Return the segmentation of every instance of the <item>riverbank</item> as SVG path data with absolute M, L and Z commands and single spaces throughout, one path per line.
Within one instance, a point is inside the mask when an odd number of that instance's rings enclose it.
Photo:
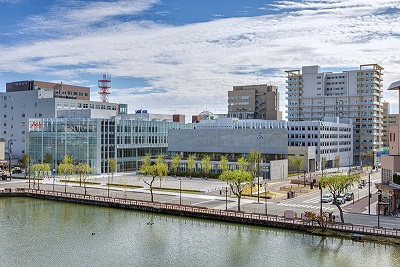
M 306 232 L 311 234 L 329 236 L 334 236 L 346 238 L 351 238 L 355 234 L 359 234 L 363 235 L 363 241 L 375 242 L 385 244 L 400 245 L 400 230 L 336 223 L 329 223 L 327 231 L 323 232 L 315 222 L 303 220 L 295 217 L 291 218 L 274 215 L 268 215 L 256 213 L 250 213 L 227 210 L 213 209 L 166 203 L 161 203 L 137 200 L 80 194 L 54 191 L 19 188 L 0 193 L 0 197 L 28 197 L 60 201 L 94 205 L 143 211 L 165 214 L 198 218 L 202 219 L 222 221 L 253 225 L 264 226 L 296 230 Z

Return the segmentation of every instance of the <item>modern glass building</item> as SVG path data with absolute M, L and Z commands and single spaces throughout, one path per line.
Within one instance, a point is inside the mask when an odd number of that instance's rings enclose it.
M 177 122 L 155 121 L 144 121 L 128 119 L 122 119 L 120 115 L 109 119 L 91 118 L 86 119 L 80 118 L 53 118 L 29 119 L 29 130 L 27 138 L 27 153 L 31 156 L 33 163 L 42 163 L 46 154 L 52 155 L 53 162 L 51 168 L 57 168 L 57 165 L 61 162 L 65 155 L 72 155 L 76 163 L 88 163 L 97 174 L 109 172 L 109 159 L 117 159 L 117 171 L 127 171 L 138 170 L 142 158 L 145 154 L 149 153 L 153 155 L 165 155 L 168 145 L 168 129 L 190 128 L 192 126 Z

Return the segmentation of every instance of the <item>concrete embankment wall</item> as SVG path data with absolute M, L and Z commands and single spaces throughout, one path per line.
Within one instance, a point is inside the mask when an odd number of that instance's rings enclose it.
M 271 215 L 268 216 L 259 214 L 239 212 L 233 211 L 215 210 L 204 208 L 188 206 L 183 206 L 172 204 L 140 201 L 129 199 L 117 199 L 99 196 L 69 194 L 58 192 L 53 192 L 41 191 L 44 193 L 24 192 L 13 191 L 15 192 L 0 192 L 0 197 L 26 197 L 75 203 L 127 209 L 164 214 L 204 219 L 221 221 L 244 224 L 281 228 L 302 231 L 308 231 L 320 228 L 317 223 L 310 221 L 304 221 L 297 218 L 293 219 L 286 219 L 282 217 Z M 351 225 L 333 223 L 328 225 L 328 229 L 347 233 L 373 235 L 383 237 L 400 237 L 400 231 L 396 229 L 377 228 L 359 225 Z
M 257 214 L 254 214 L 253 218 L 249 217 L 242 217 L 222 214 L 210 213 L 187 210 L 160 207 L 156 206 L 148 206 L 144 205 L 123 203 L 89 199 L 84 199 L 60 196 L 20 192 L 14 192 L 10 193 L 0 193 L 0 197 L 6 196 L 11 197 L 30 197 L 34 198 L 67 202 L 74 203 L 93 205 L 116 208 L 120 208 L 141 211 L 151 212 L 163 214 L 190 217 L 202 219 L 213 220 L 245 224 L 281 228 L 304 231 L 313 227 L 314 226 L 291 223 L 289 219 L 286 222 L 270 220 L 265 220 L 257 218 Z M 245 213 L 236 212 L 232 211 L 232 213 L 239 215 Z M 274 218 L 277 216 L 271 215 L 270 218 Z M 221 211 L 221 213 L 225 213 L 225 211 Z

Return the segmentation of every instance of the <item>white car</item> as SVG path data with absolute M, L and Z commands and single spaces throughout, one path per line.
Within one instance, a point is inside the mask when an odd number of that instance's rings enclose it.
M 338 204 L 344 204 L 346 201 L 346 196 L 344 195 L 338 195 L 336 199 Z
M 322 203 L 330 203 L 332 200 L 332 196 L 328 194 L 324 194 L 322 197 Z

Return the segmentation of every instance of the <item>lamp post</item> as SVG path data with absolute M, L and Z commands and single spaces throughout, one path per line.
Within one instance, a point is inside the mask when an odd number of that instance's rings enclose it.
M 259 189 L 260 185 L 260 176 L 259 178 L 260 172 L 259 174 L 260 170 L 260 153 L 257 153 L 257 179 L 258 183 L 257 185 L 258 199 L 258 203 L 260 203 L 260 193 L 259 191 L 260 187 Z
M 8 141 L 9 158 L 9 162 L 8 167 L 9 170 L 10 182 L 12 178 L 11 164 L 12 158 L 12 149 L 13 141 L 15 140 L 11 139 L 9 140 Z
M 350 156 L 348 157 L 349 161 L 349 168 L 348 175 L 350 176 L 351 171 L 351 167 Z
M 108 188 L 108 198 L 109 196 L 109 191 L 110 183 L 109 178 L 110 180 L 110 175 L 108 172 L 108 184 L 107 182 Z
M 182 191 L 182 177 L 179 178 L 180 186 L 180 205 L 182 205 L 182 193 L 181 195 Z
M 371 187 L 370 174 L 372 173 L 369 173 L 368 184 L 369 191 L 368 192 L 368 214 L 370 215 L 371 198 Z
M 269 184 L 265 183 L 264 186 L 265 200 L 265 214 L 268 215 L 267 202 L 267 195 L 266 192 L 267 194 L 266 188 L 267 190 L 267 185 Z
M 382 191 L 380 190 L 377 191 L 378 199 L 377 207 L 378 223 L 378 229 L 380 226 L 380 204 Z
M 29 154 L 28 157 L 28 162 L 29 160 L 28 167 L 28 189 L 30 189 L 30 173 L 31 159 Z
M 225 206 L 225 210 L 227 211 L 228 210 L 227 203 L 227 197 L 228 189 L 228 185 L 226 185 L 225 196 L 225 203 L 226 201 Z

